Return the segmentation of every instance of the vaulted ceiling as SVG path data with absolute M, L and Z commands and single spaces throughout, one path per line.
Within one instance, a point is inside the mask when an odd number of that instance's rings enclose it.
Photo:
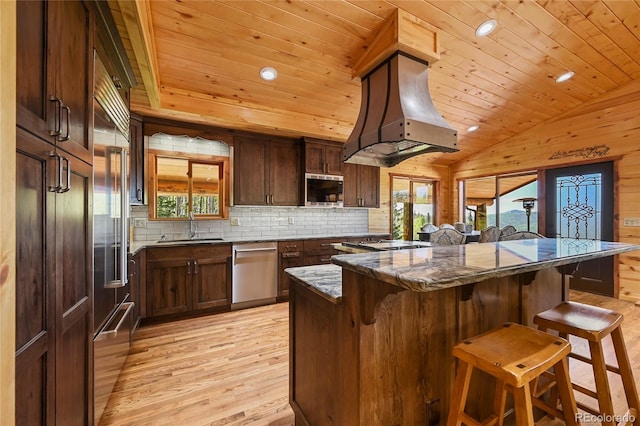
M 429 161 L 440 164 L 453 163 L 639 78 L 640 74 L 640 0 L 528 1 L 307 0 L 151 1 L 108 0 L 139 84 L 132 90 L 131 109 L 145 115 L 288 136 L 311 136 L 344 142 L 352 131 L 360 106 L 360 80 L 352 78 L 352 68 L 395 9 L 402 9 L 438 29 L 441 59 L 429 66 L 430 93 L 439 112 L 458 132 L 459 152 L 450 154 L 427 154 Z M 476 27 L 490 18 L 499 23 L 495 31 L 483 38 L 475 36 Z M 278 78 L 270 83 L 261 79 L 258 71 L 266 66 L 277 68 Z M 575 71 L 575 77 L 563 83 L 555 83 L 558 76 L 567 71 Z M 472 125 L 480 126 L 476 132 L 466 131 Z

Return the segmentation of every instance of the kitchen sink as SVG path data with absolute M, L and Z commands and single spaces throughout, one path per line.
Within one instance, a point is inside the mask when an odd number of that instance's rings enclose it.
M 201 243 L 214 242 L 223 241 L 223 238 L 194 238 L 193 239 L 189 239 L 167 240 L 158 240 L 157 243 L 160 244 L 184 243 Z

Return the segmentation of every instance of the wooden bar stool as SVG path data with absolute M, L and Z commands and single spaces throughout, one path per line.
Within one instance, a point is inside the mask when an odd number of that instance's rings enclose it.
M 581 403 L 577 403 L 579 408 L 592 414 L 604 416 L 603 425 L 616 425 L 607 371 L 613 372 L 621 376 L 628 405 L 635 412 L 639 411 L 639 399 L 637 390 L 621 330 L 623 315 L 613 311 L 589 305 L 573 302 L 564 302 L 557 306 L 534 316 L 534 321 L 541 331 L 552 330 L 558 331 L 560 336 L 567 339 L 570 334 L 587 340 L 589 344 L 591 359 L 573 352 L 568 356 L 592 365 L 594 375 L 596 391 L 574 384 L 573 389 L 598 400 L 598 410 Z M 604 355 L 602 341 L 607 335 L 611 335 L 618 366 L 607 365 Z M 638 425 L 637 419 L 634 423 Z
M 480 426 L 503 425 L 506 397 L 506 391 L 512 391 L 514 399 L 516 422 L 517 426 L 534 425 L 533 410 L 534 405 L 551 414 L 564 419 L 567 425 L 576 425 L 577 410 L 568 373 L 567 357 L 571 350 L 570 344 L 564 339 L 519 324 L 505 323 L 502 327 L 468 339 L 456 345 L 453 349 L 453 355 L 460 360 L 454 385 L 447 426 L 466 424 Z M 481 421 L 475 419 L 464 412 L 473 368 L 479 369 L 496 378 L 496 383 L 492 413 L 488 419 Z M 533 396 L 539 377 L 553 366 L 562 405 L 562 411 Z

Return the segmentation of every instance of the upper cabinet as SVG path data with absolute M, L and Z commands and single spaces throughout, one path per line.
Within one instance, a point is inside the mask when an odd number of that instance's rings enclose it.
M 300 204 L 300 179 L 301 175 L 300 144 L 296 141 L 267 138 L 236 137 L 234 141 L 234 201 L 236 205 L 258 205 L 295 206 Z
M 356 164 L 344 163 L 344 207 L 362 207 L 379 208 L 380 204 L 380 169 L 379 167 Z
M 310 173 L 334 175 L 343 175 L 343 144 L 311 138 L 304 138 L 304 152 L 305 156 L 304 160 L 306 173 Z
M 88 163 L 92 163 L 92 149 L 90 133 L 93 78 L 93 17 L 89 4 L 79 1 L 30 1 L 17 3 L 17 67 L 19 71 L 17 75 L 17 124 L 21 127 Z

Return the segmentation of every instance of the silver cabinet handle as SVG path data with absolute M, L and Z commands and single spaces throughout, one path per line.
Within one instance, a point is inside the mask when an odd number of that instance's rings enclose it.
M 191 275 L 191 262 L 189 262 L 191 261 L 187 262 L 187 275 Z
M 269 194 L 266 194 L 265 197 L 265 204 L 267 204 L 268 206 L 269 202 Z
M 58 137 L 57 140 L 61 142 L 68 141 L 70 138 L 70 116 L 71 114 L 70 107 L 66 106 L 67 105 L 62 105 L 61 107 L 61 111 L 64 110 L 66 111 L 66 129 L 65 136 L 61 137 Z M 62 117 L 60 117 L 61 121 Z
M 136 191 L 136 198 L 138 201 L 142 201 L 142 190 L 141 188 L 137 188 Z
M 197 275 L 198 271 L 198 265 L 197 260 L 194 260 L 193 264 L 194 266 L 194 275 Z
M 52 151 L 48 154 L 50 158 L 55 158 L 57 162 L 58 167 L 57 168 L 57 185 L 55 186 L 48 186 L 48 191 L 51 192 L 58 192 L 63 189 L 62 188 L 62 157 L 58 154 Z
M 54 102 L 56 105 L 56 109 L 54 115 L 55 129 L 49 131 L 49 136 L 57 136 L 61 134 L 61 121 L 62 123 L 61 115 L 61 111 L 63 106 L 61 99 L 58 98 L 52 95 L 49 99 L 50 102 Z
M 320 258 L 320 261 L 325 262 L 327 262 L 331 260 L 330 258 Z
M 272 193 L 270 196 L 270 204 L 272 204 L 273 206 L 274 201 L 274 197 Z

